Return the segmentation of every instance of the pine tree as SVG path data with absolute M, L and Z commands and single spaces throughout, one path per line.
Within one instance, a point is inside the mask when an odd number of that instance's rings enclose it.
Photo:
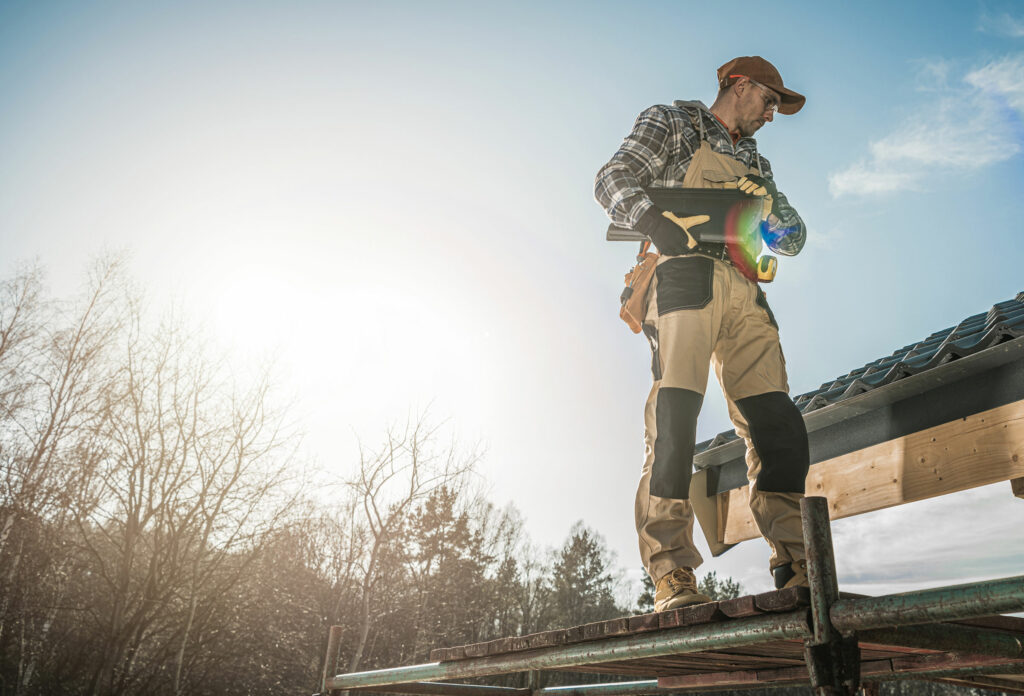
M 611 574 L 609 553 L 603 539 L 578 521 L 570 531 L 570 536 L 556 556 L 551 579 L 551 617 L 557 625 L 572 626 L 614 617 L 624 612 L 616 605 L 614 597 L 614 580 Z

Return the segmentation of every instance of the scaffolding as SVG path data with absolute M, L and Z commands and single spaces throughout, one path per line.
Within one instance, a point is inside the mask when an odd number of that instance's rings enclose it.
M 1024 576 L 875 597 L 840 594 L 836 574 L 827 499 L 809 496 L 800 502 L 810 586 L 682 609 L 433 652 L 436 662 L 331 676 L 340 653 L 341 627 L 331 627 L 320 685 L 321 695 L 343 691 L 370 691 L 433 696 L 643 696 L 667 693 L 765 688 L 781 686 L 811 686 L 817 696 L 835 696 L 874 691 L 881 681 L 908 679 L 928 679 L 1024 694 L 1024 619 L 999 615 L 1024 611 Z M 541 670 L 658 677 L 632 681 L 550 687 L 540 687 Z M 518 673 L 530 675 L 527 689 L 438 681 Z

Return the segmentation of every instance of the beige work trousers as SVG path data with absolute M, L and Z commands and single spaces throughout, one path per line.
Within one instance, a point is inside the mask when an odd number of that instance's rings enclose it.
M 675 388 L 674 394 L 688 394 L 698 410 L 707 385 L 709 367 L 712 363 L 728 404 L 729 414 L 738 435 L 746 441 L 747 472 L 750 483 L 750 504 L 754 519 L 771 548 L 770 569 L 804 558 L 799 506 L 800 493 L 765 493 L 755 489 L 761 462 L 751 440 L 748 425 L 735 402 L 740 399 L 772 392 L 788 392 L 786 369 L 778 332 L 762 291 L 726 262 L 703 256 L 661 256 L 651 290 L 644 331 L 652 345 L 654 382 L 645 406 L 645 459 L 635 501 L 635 519 L 642 561 L 654 582 L 677 567 L 697 568 L 703 561 L 693 542 L 693 510 L 685 492 L 664 496 L 652 494 L 651 488 L 659 421 L 694 430 L 689 435 L 691 444 L 696 425 L 696 411 L 689 423 L 685 414 L 675 420 L 675 414 L 657 413 L 660 389 Z M 673 474 L 689 483 L 690 470 Z M 692 467 L 692 448 L 684 466 Z M 659 280 L 666 284 L 662 294 L 658 289 Z

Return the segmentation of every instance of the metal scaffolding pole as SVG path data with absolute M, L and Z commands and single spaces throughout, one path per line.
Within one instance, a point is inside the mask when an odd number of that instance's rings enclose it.
M 955 678 L 987 686 L 1017 685 L 997 676 L 1024 673 L 1024 634 L 938 622 L 962 620 L 1024 610 L 1024 576 L 869 598 L 839 599 L 826 499 L 807 497 L 801 504 L 810 588 L 810 607 L 793 611 L 645 632 L 472 658 L 329 676 L 339 656 L 341 628 L 331 628 L 321 683 L 321 692 L 347 690 L 402 693 L 417 696 L 655 696 L 671 691 L 713 691 L 812 684 L 818 696 L 849 696 L 862 684 L 889 680 Z M 787 640 L 805 641 L 804 665 L 750 671 L 714 671 L 650 680 L 549 687 L 541 687 L 540 671 L 720 650 Z M 437 682 L 515 672 L 530 672 L 529 687 L 519 688 Z M 931 654 L 903 656 L 861 663 L 858 642 L 937 651 Z
M 802 639 L 810 635 L 810 628 L 806 609 L 792 612 L 739 619 L 723 624 L 700 625 L 636 635 L 609 638 L 593 643 L 575 644 L 510 654 L 468 659 L 450 662 L 434 663 L 338 675 L 327 680 L 326 689 L 334 690 L 370 686 L 481 676 L 538 669 L 555 669 L 599 662 L 608 662 L 719 649 L 767 642 L 775 640 Z
M 930 623 L 1024 611 L 1024 575 L 1008 578 L 878 597 L 840 600 L 833 604 L 830 611 L 831 624 L 842 632 Z

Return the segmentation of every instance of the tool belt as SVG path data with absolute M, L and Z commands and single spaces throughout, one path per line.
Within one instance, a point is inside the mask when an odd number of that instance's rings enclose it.
M 637 256 L 637 264 L 625 274 L 625 287 L 620 296 L 620 316 L 627 324 L 633 333 L 641 333 L 648 306 L 648 290 L 655 272 L 659 255 L 648 251 L 650 244 L 649 240 L 641 243 L 640 250 Z
M 647 312 L 649 287 L 655 273 L 659 255 L 648 251 L 651 241 L 642 242 L 637 258 L 637 264 L 625 274 L 625 287 L 620 297 L 620 316 L 634 333 L 640 333 Z M 744 275 L 754 282 L 758 282 L 757 276 L 751 278 L 748 270 L 736 265 L 725 243 L 702 242 L 689 253 L 717 259 L 734 266 Z
M 720 260 L 733 265 L 733 260 L 725 243 L 700 242 L 697 247 L 693 249 L 691 253 L 707 256 L 716 259 Z

